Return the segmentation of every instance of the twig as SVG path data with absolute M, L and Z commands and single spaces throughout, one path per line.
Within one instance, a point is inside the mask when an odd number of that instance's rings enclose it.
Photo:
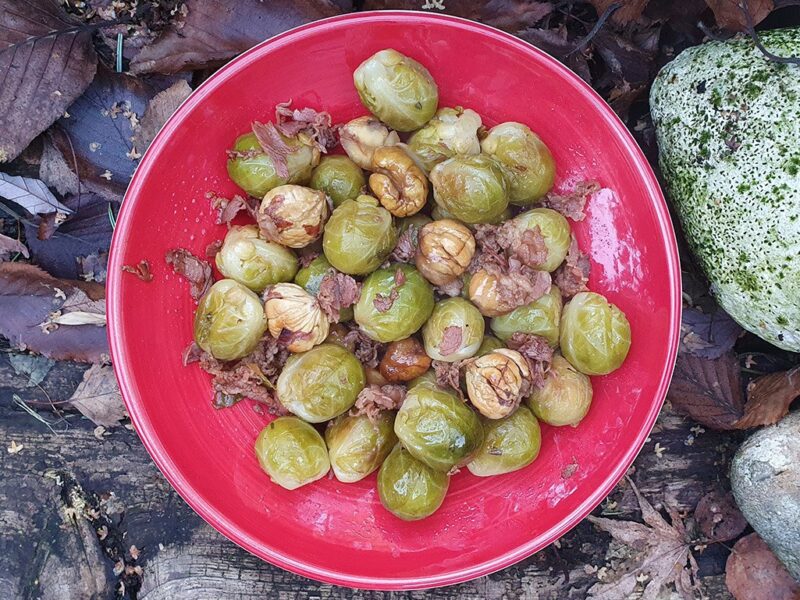
M 758 34 L 755 29 L 755 25 L 751 14 L 749 8 L 748 0 L 742 0 L 738 5 L 746 20 L 747 26 L 746 32 L 751 38 L 760 52 L 770 61 L 782 64 L 800 64 L 800 57 L 789 56 L 785 57 L 777 55 L 769 51 L 762 43 Z
M 607 7 L 593 27 L 585 37 L 569 52 L 564 56 L 567 57 L 578 52 L 588 45 L 601 29 L 607 21 L 622 5 L 620 2 L 614 2 Z
M 43 424 L 55 435 L 60 435 L 61 432 L 56 431 L 52 426 L 53 424 L 57 424 L 65 420 L 61 418 L 57 421 L 51 423 L 51 422 L 45 419 L 29 406 L 17 394 L 13 394 L 11 400 L 36 420 Z

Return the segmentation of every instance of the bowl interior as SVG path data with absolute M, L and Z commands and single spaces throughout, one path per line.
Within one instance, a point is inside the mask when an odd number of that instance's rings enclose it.
M 326 20 L 280 36 L 238 58 L 208 81 L 175 114 L 142 160 L 125 199 L 114 236 L 109 279 L 110 334 L 115 367 L 136 429 L 160 468 L 185 499 L 216 528 L 260 557 L 310 577 L 352 586 L 376 588 L 419 588 L 461 581 L 502 568 L 553 541 L 599 503 L 625 471 L 648 434 L 662 402 L 674 361 L 680 300 L 675 243 L 663 199 L 647 163 L 619 121 L 587 86 L 549 57 L 514 38 L 483 26 L 452 18 L 406 13 L 378 13 Z M 209 378 L 195 365 L 183 368 L 180 353 L 191 340 L 194 307 L 185 283 L 163 263 L 166 250 L 182 246 L 202 256 L 208 243 L 223 237 L 226 228 L 217 226 L 205 192 L 231 195 L 239 191 L 226 175 L 225 151 L 253 120 L 271 120 L 275 104 L 292 98 L 295 106 L 328 110 L 336 123 L 364 114 L 352 84 L 352 72 L 369 54 L 390 46 L 426 64 L 439 85 L 441 106 L 463 105 L 478 111 L 489 125 L 509 119 L 529 124 L 552 149 L 558 165 L 557 188 L 568 189 L 582 179 L 596 179 L 604 187 L 589 203 L 587 219 L 574 227 L 581 246 L 592 258 L 591 286 L 624 309 L 631 323 L 633 342 L 626 364 L 610 376 L 594 379 L 594 404 L 579 428 L 544 428 L 541 455 L 533 465 L 517 473 L 486 479 L 475 478 L 465 470 L 454 477 L 443 507 L 433 516 L 420 522 L 401 522 L 379 506 L 374 475 L 351 486 L 327 479 L 291 492 L 272 484 L 259 467 L 252 450 L 255 437 L 268 420 L 248 400 L 220 412 L 211 406 Z M 120 272 L 120 265 L 149 260 L 155 278 L 149 284 Z

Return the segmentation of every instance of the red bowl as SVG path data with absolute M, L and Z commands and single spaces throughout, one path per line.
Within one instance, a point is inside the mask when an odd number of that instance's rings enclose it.
M 649 434 L 664 399 L 675 361 L 681 308 L 679 270 L 674 234 L 659 186 L 641 151 L 614 113 L 584 82 L 546 54 L 510 35 L 480 24 L 446 16 L 406 12 L 357 13 L 314 23 L 272 38 L 229 63 L 195 91 L 170 119 L 142 159 L 126 195 L 113 237 L 108 280 L 109 333 L 114 366 L 130 416 L 147 450 L 171 484 L 202 517 L 231 540 L 265 560 L 311 578 L 347 586 L 378 589 L 416 589 L 457 583 L 499 570 L 547 546 L 585 517 L 610 491 L 627 470 Z M 276 103 L 293 99 L 296 106 L 328 110 L 337 123 L 365 114 L 352 83 L 352 71 L 369 55 L 389 46 L 426 64 L 440 87 L 440 106 L 464 105 L 478 111 L 488 124 L 511 120 L 528 123 L 552 149 L 558 166 L 557 188 L 567 189 L 581 179 L 597 179 L 604 188 L 589 203 L 587 219 L 574 227 L 580 243 L 592 258 L 591 286 L 622 308 L 630 320 L 633 342 L 627 362 L 612 375 L 594 379 L 595 401 L 586 419 L 576 428 L 543 428 L 542 452 L 536 462 L 522 471 L 484 480 L 464 471 L 454 476 L 444 506 L 430 518 L 412 523 L 402 522 L 380 507 L 373 476 L 349 486 L 328 478 L 291 492 L 272 484 L 259 467 L 253 452 L 254 440 L 269 418 L 255 412 L 249 400 L 223 411 L 212 408 L 209 377 L 195 366 L 183 368 L 180 353 L 191 340 L 194 307 L 185 283 L 163 262 L 166 250 L 183 246 L 201 256 L 209 243 L 224 236 L 205 195 L 210 189 L 225 196 L 239 192 L 226 174 L 225 151 L 253 120 L 270 120 Z M 121 265 L 149 260 L 154 278 L 149 284 L 121 271 Z

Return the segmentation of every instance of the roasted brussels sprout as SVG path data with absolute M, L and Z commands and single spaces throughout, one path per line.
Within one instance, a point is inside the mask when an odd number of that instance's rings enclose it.
M 476 357 L 483 356 L 493 351 L 504 347 L 503 342 L 497 338 L 489 335 L 485 335 L 479 348 L 475 356 Z
M 393 129 L 404 132 L 412 131 L 420 128 L 434 116 L 438 105 L 438 89 L 435 82 L 426 68 L 416 61 L 392 49 L 386 49 L 378 52 L 362 63 L 354 72 L 354 83 L 362 103 L 370 112 Z
M 577 370 L 562 356 L 555 354 L 542 387 L 534 387 L 527 401 L 528 405 L 537 417 L 549 425 L 558 426 L 570 425 L 575 427 L 584 418 L 590 408 L 593 394 L 590 378 Z
M 541 443 L 541 431 L 536 417 L 526 407 L 522 406 L 509 416 L 498 420 L 483 420 L 485 435 L 484 442 L 476 457 L 466 466 L 473 475 L 482 477 L 498 475 L 515 471 L 525 467 L 533 462 L 539 454 Z
M 602 295 L 592 292 L 579 292 L 562 310 L 560 337 L 560 346 L 563 356 L 577 369 L 586 375 L 605 375 L 617 369 L 624 361 L 629 351 L 631 340 L 630 325 L 624 313 Z
M 398 220 L 398 229 L 400 234 L 406 231 L 409 227 L 414 226 L 419 230 L 432 221 L 431 217 L 421 213 L 416 213 L 418 214 L 403 218 Z
M 305 184 L 309 179 L 313 168 L 319 161 L 319 151 L 296 139 L 282 136 L 285 142 L 292 150 L 286 157 L 289 174 L 288 178 L 279 177 L 271 158 L 262 149 L 254 133 L 248 133 L 237 138 L 233 151 L 227 163 L 228 174 L 234 182 L 251 196 L 261 198 L 269 191 L 275 187 L 289 183 Z
M 525 125 L 514 122 L 506 122 L 492 128 L 480 144 L 483 152 L 493 157 L 506 168 L 509 186 L 509 199 L 512 204 L 529 205 L 543 197 L 552 188 L 555 177 L 555 163 L 549 150 L 542 140 Z
M 403 445 L 412 455 L 432 468 L 442 472 L 448 472 L 455 467 L 463 466 L 473 457 L 483 443 L 483 430 L 478 416 L 456 395 L 425 381 L 410 388 L 395 420 L 395 432 Z
M 259 208 L 257 218 L 260 229 L 265 238 L 292 248 L 303 248 L 320 237 L 329 213 L 328 205 L 325 193 L 298 185 L 283 185 L 272 189 L 264 197 Z
M 329 322 L 316 299 L 298 285 L 287 283 L 281 283 L 268 288 L 265 298 L 264 310 L 266 314 L 270 334 L 274 337 L 287 336 L 286 343 L 287 349 L 292 352 L 304 352 L 321 343 L 327 338 L 329 331 Z
M 431 365 L 431 357 L 426 354 L 422 345 L 415 338 L 407 338 L 389 344 L 379 365 L 380 373 L 388 382 L 395 383 L 404 382 L 415 379 L 427 372 Z
M 335 208 L 348 199 L 356 199 L 366 184 L 366 180 L 363 172 L 359 166 L 346 156 L 326 156 L 321 159 L 320 163 L 312 172 L 309 185 L 311 188 L 322 191 L 330 197 Z
M 430 173 L 430 178 L 436 203 L 448 214 L 461 221 L 470 224 L 495 222 L 508 207 L 507 185 L 503 170 L 495 160 L 485 154 L 472 156 L 455 156 L 435 166 Z
M 514 332 L 518 332 L 543 336 L 553 348 L 559 344 L 559 329 L 562 306 L 562 298 L 559 290 L 554 284 L 548 293 L 542 296 L 535 301 L 517 308 L 506 314 L 491 319 L 490 328 L 497 337 L 504 341 L 508 340 Z
M 354 310 L 354 318 L 364 332 L 375 341 L 390 342 L 407 338 L 418 330 L 430 316 L 434 306 L 434 295 L 432 287 L 419 273 L 415 268 L 404 264 L 395 264 L 388 268 L 380 269 L 370 274 L 364 281 L 359 299 Z
M 324 477 L 330 469 L 328 453 L 321 435 L 309 424 L 295 417 L 287 416 L 275 419 L 262 430 L 255 443 L 255 453 L 262 468 L 270 477 L 273 482 L 288 490 L 293 490 Z
M 471 357 L 476 354 L 483 340 L 484 329 L 485 323 L 483 317 L 476 307 L 467 300 L 459 297 L 452 297 L 444 300 L 436 304 L 430 317 L 423 327 L 422 334 L 426 352 L 432 359 L 447 362 L 453 362 Z
M 418 269 L 433 285 L 444 285 L 461 276 L 466 270 L 474 256 L 476 245 L 475 238 L 467 227 L 457 221 L 449 219 L 442 219 L 427 224 L 419 231 L 417 253 L 414 260 Z
M 421 375 L 417 377 L 410 381 L 407 385 L 408 389 L 409 389 L 421 383 L 428 383 L 433 385 L 438 386 L 436 379 L 435 371 L 431 369 Z
M 194 319 L 194 339 L 198 346 L 219 360 L 227 361 L 241 358 L 253 351 L 267 328 L 267 322 L 261 302 L 256 294 L 241 284 L 231 279 L 224 279 L 216 282 L 200 300 Z
M 519 352 L 505 348 L 501 348 L 465 363 L 465 379 L 469 400 L 482 415 L 490 419 L 499 419 L 507 416 L 516 410 L 522 400 L 531 376 L 527 361 Z
M 236 280 L 255 292 L 260 292 L 270 285 L 281 282 L 291 281 L 298 269 L 298 261 L 293 252 L 282 245 L 264 240 L 259 234 L 258 228 L 254 225 L 233 226 L 226 235 L 223 244 L 215 258 L 217 267 L 224 276 Z
M 399 146 L 389 146 L 376 149 L 373 155 L 372 173 L 369 178 L 369 187 L 379 200 L 381 204 L 395 216 L 400 217 L 405 217 L 413 215 L 420 211 L 426 204 L 428 195 L 428 181 L 424 172 L 417 166 L 412 157 Z
M 452 108 L 447 107 L 439 109 L 434 117 L 421 129 L 413 134 L 409 140 L 408 147 L 416 156 L 422 164 L 426 172 L 430 171 L 435 165 L 458 154 L 469 155 L 476 155 L 480 153 L 480 144 L 477 133 L 482 124 L 481 117 L 472 110 L 459 107 Z
M 335 344 L 323 344 L 303 353 L 290 356 L 277 381 L 277 392 L 279 401 L 287 410 L 311 423 L 320 423 L 334 418 L 351 408 L 366 382 L 364 368 L 359 360 L 345 348 Z
M 377 483 L 378 494 L 382 504 L 389 512 L 402 519 L 408 521 L 421 519 L 431 515 L 441 506 L 449 485 L 449 475 L 435 470 L 416 459 L 398 444 L 382 464 L 378 474 Z
M 345 483 L 351 483 L 361 480 L 379 467 L 398 441 L 393 429 L 394 413 L 387 411 L 382 411 L 374 423 L 365 415 L 356 416 L 342 415 L 329 423 L 325 432 L 325 440 L 327 444 L 330 462 L 337 479 Z
M 547 208 L 535 208 L 517 216 L 511 222 L 520 233 L 538 227 L 544 240 L 547 251 L 547 258 L 545 262 L 535 268 L 550 272 L 555 271 L 562 263 L 566 257 L 571 241 L 571 230 L 568 222 L 564 216 L 554 210 Z
M 339 271 L 352 275 L 365 275 L 375 270 L 384 262 L 395 246 L 398 235 L 390 213 L 378 204 L 377 200 L 369 196 L 363 195 L 356 200 L 347 200 L 334 210 L 325 228 L 323 238 L 323 249 L 326 259 Z
M 315 297 L 318 295 L 321 283 L 325 276 L 335 271 L 324 255 L 320 255 L 310 262 L 307 266 L 300 269 L 297 273 L 294 279 L 294 283 L 300 286 L 307 292 Z M 345 322 L 353 318 L 353 308 L 349 306 L 340 310 L 339 322 Z
M 361 116 L 347 123 L 338 130 L 341 144 L 350 159 L 363 169 L 372 169 L 374 152 L 378 148 L 386 146 L 394 146 L 400 142 L 398 134 L 390 129 L 373 116 Z

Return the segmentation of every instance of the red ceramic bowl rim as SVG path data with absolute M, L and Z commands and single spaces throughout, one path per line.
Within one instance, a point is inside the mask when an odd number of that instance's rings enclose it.
M 114 368 L 126 407 L 136 430 L 145 447 L 162 473 L 179 494 L 203 519 L 229 539 L 253 554 L 273 564 L 303 576 L 333 584 L 366 589 L 395 590 L 421 589 L 456 584 L 495 572 L 516 563 L 552 543 L 582 520 L 605 498 L 624 475 L 640 451 L 654 424 L 667 393 L 677 354 L 681 310 L 680 273 L 676 241 L 668 210 L 658 182 L 643 153 L 622 122 L 600 96 L 575 74 L 546 53 L 514 36 L 486 25 L 449 15 L 420 13 L 413 11 L 373 11 L 346 14 L 302 25 L 266 40 L 229 62 L 195 90 L 168 120 L 144 155 L 130 183 L 120 210 L 110 249 L 107 302 L 109 343 Z M 315 567 L 286 555 L 279 548 L 266 546 L 219 514 L 186 480 L 149 427 L 149 423 L 140 411 L 133 381 L 134 377 L 127 364 L 123 339 L 116 325 L 122 309 L 122 299 L 116 291 L 121 275 L 121 250 L 117 250 L 116 242 L 131 225 L 126 216 L 149 171 L 148 157 L 167 142 L 174 130 L 180 126 L 183 114 L 200 104 L 208 93 L 225 82 L 235 72 L 260 58 L 260 50 L 292 44 L 293 38 L 311 29 L 326 29 L 343 21 L 363 22 L 377 19 L 404 20 L 410 23 L 429 22 L 445 23 L 472 30 L 502 43 L 514 45 L 523 52 L 536 56 L 577 89 L 613 131 L 637 164 L 635 175 L 643 182 L 654 205 L 661 235 L 666 245 L 671 297 L 668 358 L 661 373 L 658 389 L 647 416 L 646 423 L 621 460 L 606 477 L 604 482 L 567 518 L 558 525 L 534 537 L 526 543 L 489 561 L 431 576 L 398 578 L 361 576 Z

